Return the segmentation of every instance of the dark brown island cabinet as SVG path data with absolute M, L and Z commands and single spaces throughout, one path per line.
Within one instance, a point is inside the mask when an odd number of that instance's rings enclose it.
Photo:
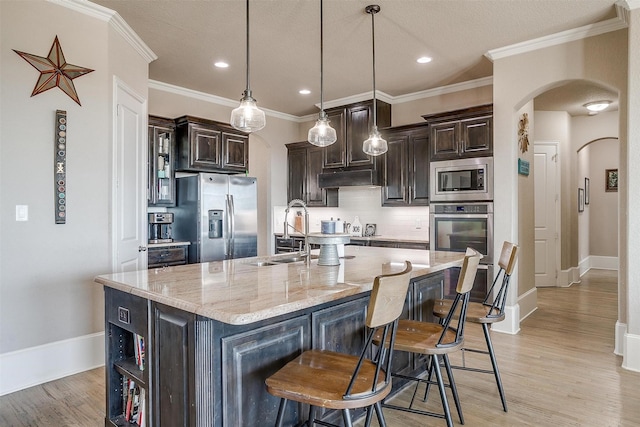
M 369 291 L 248 324 L 236 325 L 223 322 L 135 295 L 132 291 L 119 290 L 105 285 L 106 344 L 106 426 L 129 426 L 125 419 L 128 380 L 133 380 L 145 393 L 146 426 L 189 426 L 228 427 L 270 425 L 275 422 L 279 401 L 266 391 L 264 380 L 302 352 L 309 349 L 327 349 L 358 355 L 365 341 L 365 322 Z M 432 314 L 434 300 L 443 296 L 443 270 L 413 278 L 406 299 L 402 318 L 435 321 Z M 406 374 L 423 372 L 424 361 L 410 353 L 397 352 L 393 371 Z M 288 404 L 285 420 L 287 426 L 297 425 L 304 419 L 307 409 Z M 137 336 L 144 339 L 145 366 L 141 371 L 135 360 Z M 394 378 L 394 393 L 402 387 L 402 382 Z M 328 414 L 328 419 L 339 422 L 341 414 Z M 201 294 L 203 301 L 213 296 Z M 260 283 L 255 283 L 257 296 Z M 163 289 L 155 289 L 160 295 Z

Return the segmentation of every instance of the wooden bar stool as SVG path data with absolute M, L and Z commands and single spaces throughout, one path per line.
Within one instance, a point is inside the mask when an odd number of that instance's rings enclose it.
M 505 319 L 504 309 L 508 292 L 509 280 L 516 262 L 518 250 L 518 246 L 508 242 L 504 242 L 498 264 L 500 268 L 483 302 L 470 302 L 467 311 L 467 321 L 481 324 L 488 350 L 483 350 L 463 347 L 463 366 L 453 366 L 453 368 L 477 372 L 494 374 L 504 410 L 507 413 L 507 405 L 502 383 L 493 347 L 489 331 L 489 326 L 494 323 Z M 467 367 L 464 362 L 464 351 L 490 355 L 492 370 Z M 434 315 L 442 319 L 447 317 L 453 300 L 439 299 L 434 304 Z M 499 290 L 491 302 L 491 298 L 493 290 L 500 276 L 502 272 L 502 283 Z
M 406 261 L 404 272 L 379 276 L 375 278 L 369 302 L 365 324 L 370 329 L 365 346 L 359 357 L 326 350 L 310 350 L 303 353 L 266 380 L 267 391 L 273 395 L 281 398 L 276 425 L 282 427 L 286 403 L 290 400 L 310 405 L 308 422 L 304 423 L 309 427 L 315 424 L 332 425 L 315 418 L 317 407 L 341 410 L 345 426 L 352 426 L 350 410 L 357 408 L 367 408 L 366 426 L 370 426 L 373 406 L 380 426 L 386 426 L 380 403 L 391 391 L 391 377 L 390 372 L 393 350 L 385 347 L 373 348 L 373 337 L 376 333 L 393 343 L 395 339 L 398 319 L 402 312 L 408 289 L 412 267 L 410 262 Z M 375 355 L 371 360 L 368 355 Z
M 468 248 L 461 270 L 456 289 L 456 294 L 449 311 L 442 323 L 425 322 L 401 319 L 398 323 L 398 330 L 393 348 L 400 351 L 404 351 L 428 356 L 427 369 L 429 373 L 429 380 L 394 373 L 393 376 L 416 382 L 416 386 L 409 407 L 394 405 L 384 402 L 383 407 L 445 419 L 449 427 L 453 426 L 445 386 L 451 389 L 461 423 L 465 424 L 453 375 L 449 361 L 448 354 L 456 351 L 462 348 L 464 340 L 464 332 L 465 316 L 478 265 L 482 255 L 473 249 Z M 443 414 L 421 410 L 413 407 L 419 383 L 437 384 L 439 390 L 443 408 Z M 445 384 L 440 367 L 441 359 L 446 369 L 449 384 Z M 379 333 L 374 339 L 374 343 L 378 344 L 385 342 Z M 431 382 L 431 373 L 435 373 L 437 381 Z M 455 316 L 456 310 L 461 314 Z

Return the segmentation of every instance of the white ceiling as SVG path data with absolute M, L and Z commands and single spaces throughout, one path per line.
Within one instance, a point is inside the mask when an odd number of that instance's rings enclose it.
M 370 93 L 372 88 L 372 62 L 371 17 L 363 11 L 368 4 L 379 4 L 382 11 L 375 16 L 376 48 L 376 90 L 394 97 L 492 76 L 492 62 L 484 56 L 488 51 L 617 17 L 613 0 L 324 0 L 324 102 Z M 159 57 L 149 65 L 150 79 L 238 101 L 245 87 L 245 19 L 245 0 L 91 0 L 117 12 Z M 251 90 L 260 107 L 297 116 L 316 113 L 319 100 L 320 72 L 319 0 L 252 0 L 250 4 Z M 559 87 L 536 98 L 536 109 L 566 110 L 574 115 L 583 113 L 582 104 L 605 97 L 616 101 L 617 96 L 604 88 L 578 82 Z M 231 67 L 222 70 L 212 66 L 217 60 L 227 61 Z M 416 58 L 430 55 L 434 60 L 427 64 L 416 64 Z M 297 92 L 304 88 L 310 89 L 312 94 L 304 96 Z

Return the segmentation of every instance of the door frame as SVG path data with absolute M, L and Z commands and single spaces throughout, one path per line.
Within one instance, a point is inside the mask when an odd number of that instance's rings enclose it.
M 559 282 L 561 274 L 561 246 L 562 234 L 561 211 L 562 201 L 561 168 L 561 160 L 560 143 L 557 141 L 534 141 L 534 154 L 536 146 L 551 146 L 555 147 L 556 155 L 555 181 L 557 185 L 557 190 L 556 194 L 557 200 L 555 204 L 554 214 L 557 238 L 555 240 L 555 268 L 556 274 L 555 281 L 555 285 L 559 287 Z M 534 224 L 534 234 L 535 232 L 535 222 Z

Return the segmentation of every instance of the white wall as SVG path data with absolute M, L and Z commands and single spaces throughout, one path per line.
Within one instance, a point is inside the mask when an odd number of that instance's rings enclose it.
M 0 237 L 0 394 L 82 370 L 104 363 L 103 343 L 104 305 L 102 288 L 92 281 L 95 275 L 110 272 L 110 226 L 112 97 L 113 75 L 117 76 L 146 98 L 148 62 L 102 20 L 53 2 L 37 1 L 0 1 L 0 8 L 0 119 Z M 11 50 L 15 49 L 46 57 L 57 34 L 67 62 L 96 70 L 73 80 L 82 105 L 78 105 L 57 87 L 32 97 L 31 92 L 39 76 L 38 71 Z M 56 109 L 67 110 L 67 224 L 55 225 L 54 218 L 54 121 Z M 15 221 L 16 205 L 28 205 L 29 219 L 25 222 Z

